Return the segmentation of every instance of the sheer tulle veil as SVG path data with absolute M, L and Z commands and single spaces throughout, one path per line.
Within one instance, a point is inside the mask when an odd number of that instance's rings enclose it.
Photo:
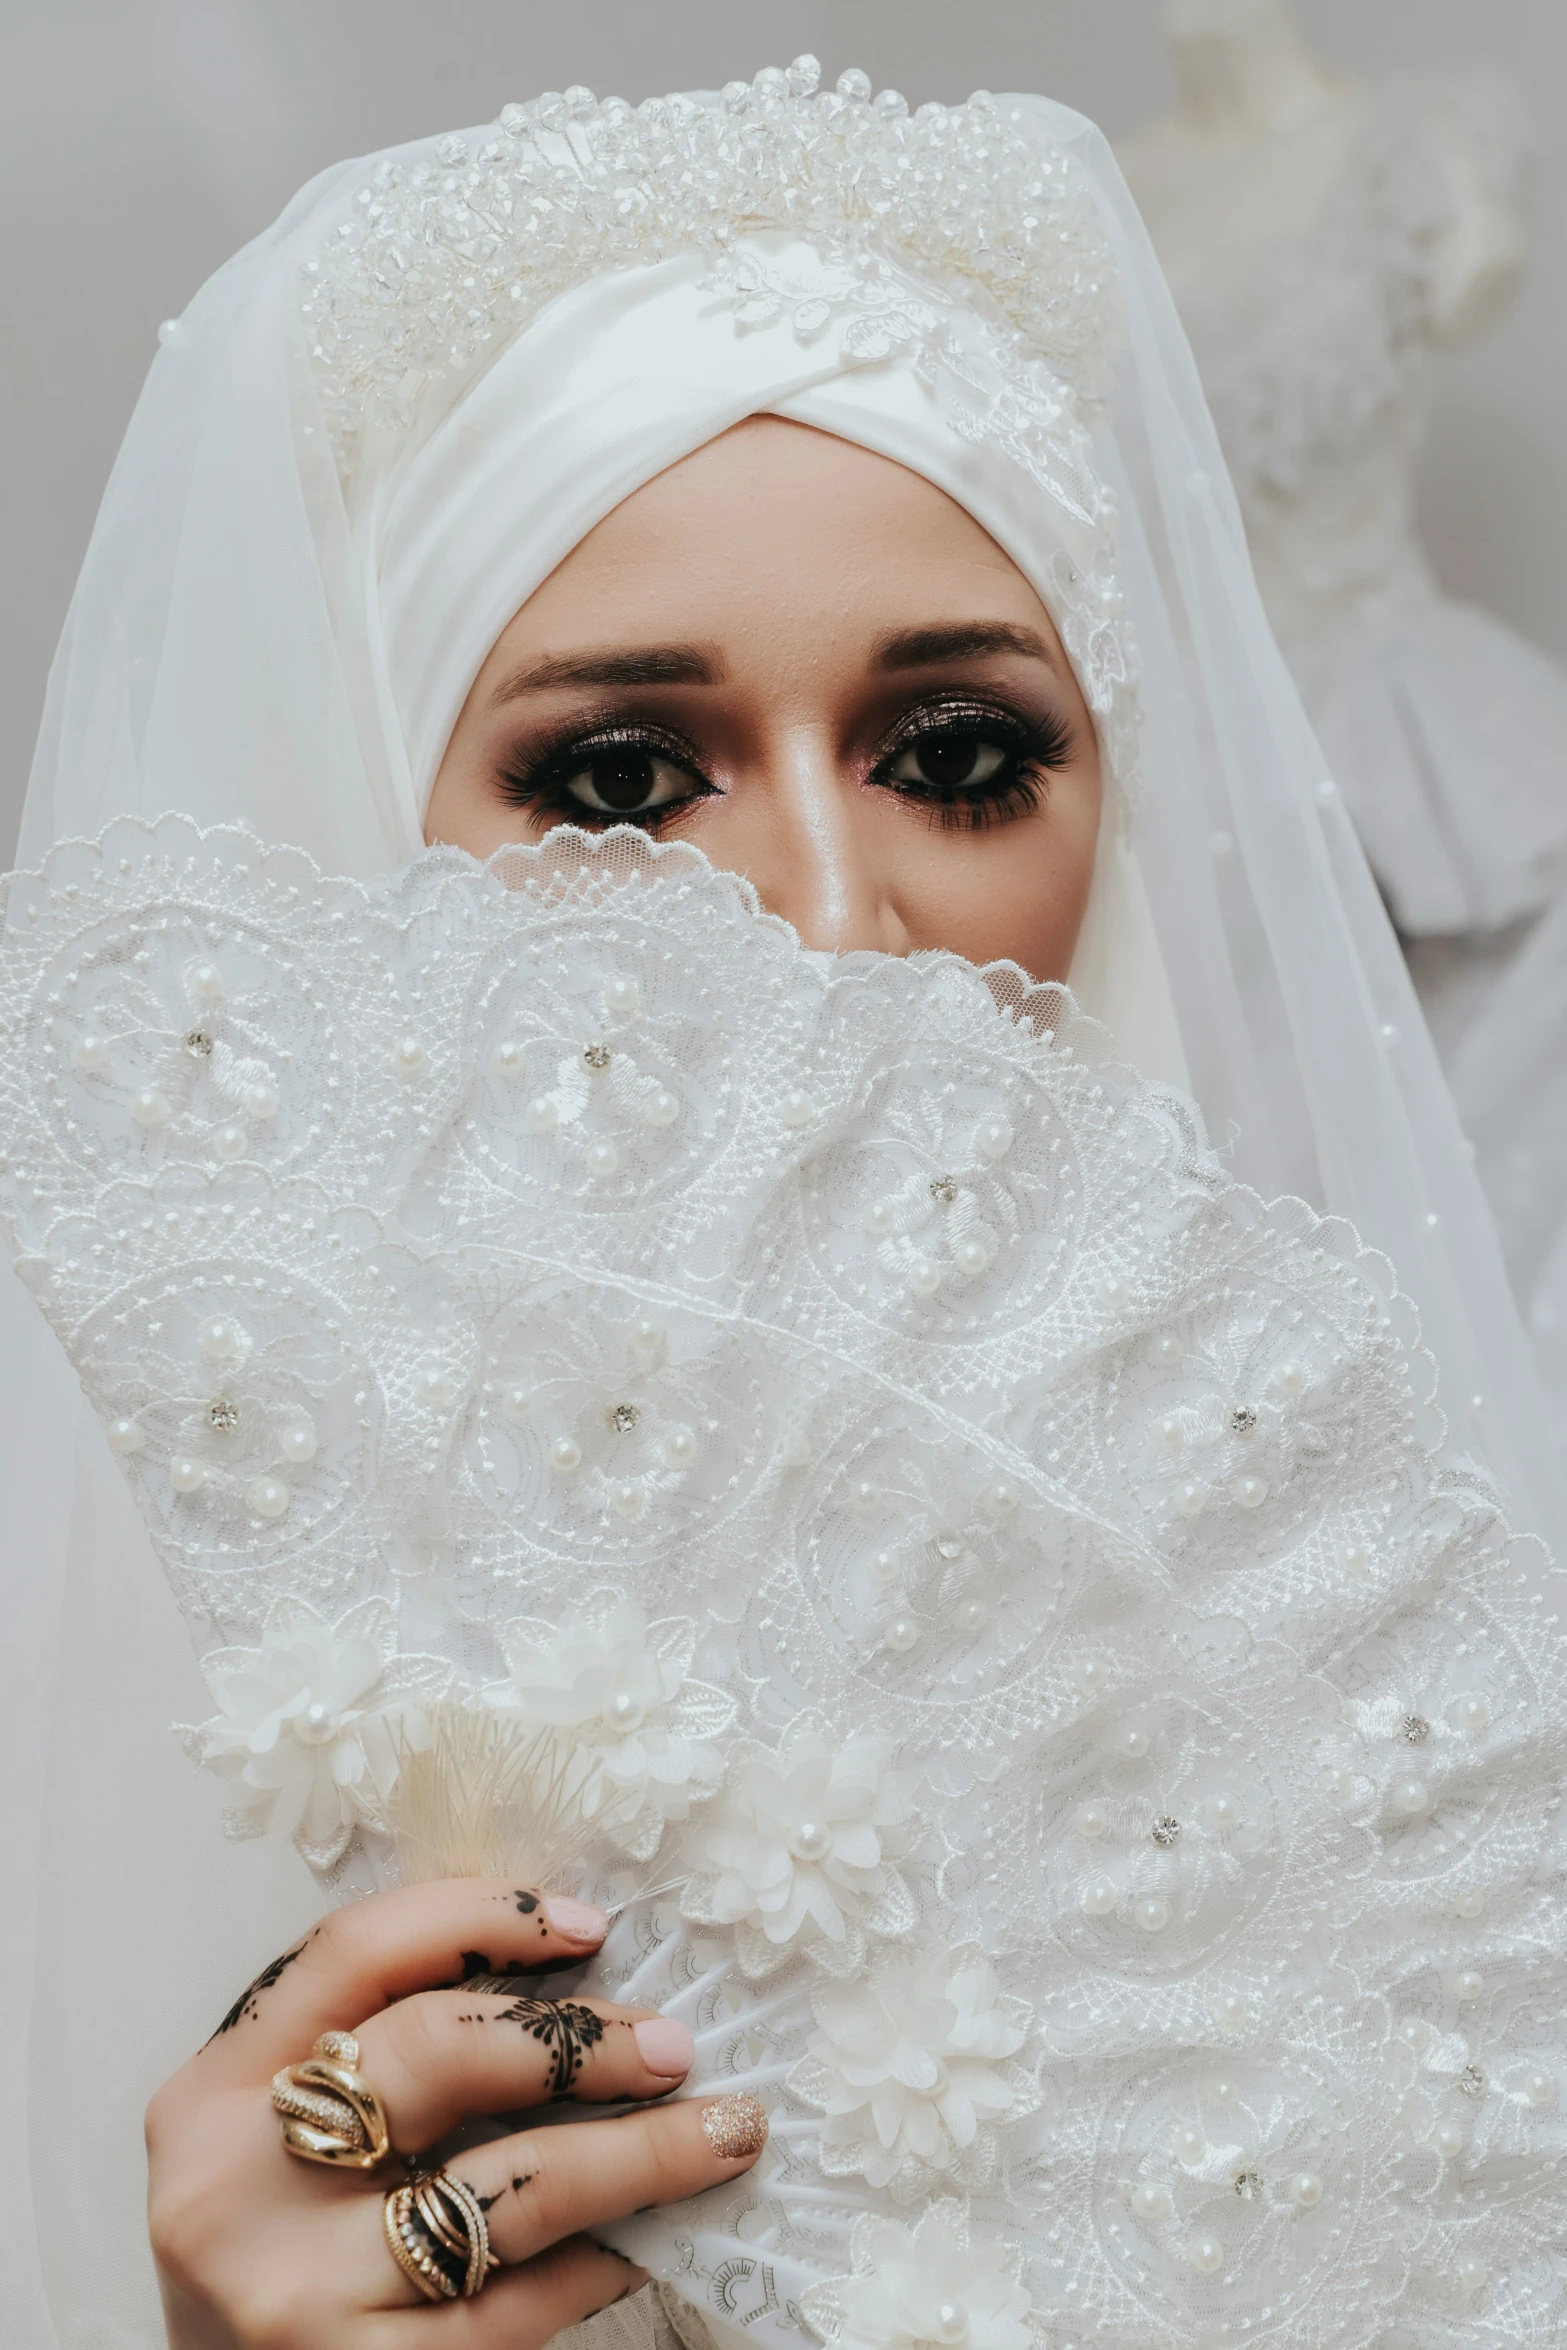
M 1140 221 L 1095 126 L 1048 100 L 995 100 L 1085 194 L 1108 253 L 1106 395 L 1084 441 L 1101 499 L 1082 498 L 1043 556 L 1007 502 L 1005 459 L 956 444 L 946 483 L 1037 577 L 1081 666 L 1136 644 L 1139 719 L 1106 669 L 1096 707 L 1107 731 L 1124 726 L 1090 929 L 1073 982 L 1136 1063 L 1189 1084 L 1211 1134 L 1244 1182 L 1344 1217 L 1391 1259 L 1440 1367 L 1451 1449 L 1510 1489 L 1517 1524 L 1555 1536 L 1564 1523 L 1560 1464 L 1467 1151 L 1374 885 L 1257 600 L 1240 522 L 1188 349 Z M 466 429 L 508 395 L 508 331 L 486 315 L 458 363 L 399 415 L 364 423 L 351 475 L 312 292 L 322 255 L 354 245 L 380 158 L 329 170 L 207 284 L 166 332 L 110 482 L 52 675 L 18 863 L 126 814 L 183 813 L 305 848 L 325 870 L 367 877 L 416 853 L 432 761 L 478 659 L 441 639 L 439 545 Z M 142 2226 L 138 2115 L 149 2091 L 210 2029 L 238 1988 L 321 1905 L 319 1890 L 291 1851 L 221 1843 L 212 1791 L 191 1775 L 168 1728 L 205 1710 L 198 1674 L 129 1496 L 55 1342 L 9 1272 L 3 1290 L 4 1569 L 13 1672 L 4 1718 L 5 1990 L 0 2002 L 4 2287 L 18 2343 L 98 2350 L 161 2341 Z M 753 408 L 776 409 L 925 464 L 877 377 L 918 374 L 895 334 L 878 359 L 834 372 L 798 315 L 807 295 L 755 283 L 807 357 L 780 380 L 747 356 L 708 407 L 642 396 L 636 433 L 620 443 L 607 401 L 592 450 L 562 466 L 561 415 L 544 407 L 523 446 L 548 484 L 512 572 L 498 565 L 492 636 L 528 589 L 629 489 Z M 681 299 L 679 231 L 642 257 L 609 246 L 597 274 L 561 275 L 523 330 L 611 353 L 614 322 L 593 309 L 639 267 Z M 491 133 L 399 151 L 399 171 L 461 175 Z M 1094 640 L 1078 588 L 1096 580 L 1114 522 L 1114 626 Z M 587 107 L 559 102 L 561 155 L 583 157 Z M 1094 299 L 1077 283 L 1071 333 L 1097 331 Z M 728 312 L 703 331 L 737 335 Z

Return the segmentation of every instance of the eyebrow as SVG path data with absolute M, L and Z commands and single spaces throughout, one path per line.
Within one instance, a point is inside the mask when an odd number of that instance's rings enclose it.
M 895 632 L 882 639 L 874 655 L 875 665 L 884 670 L 897 671 L 979 659 L 1000 654 L 1012 654 L 1038 660 L 1059 671 L 1059 662 L 1047 639 L 1030 629 L 1009 622 L 941 624 Z
M 493 709 L 532 693 L 567 687 L 596 686 L 641 687 L 670 684 L 710 684 L 720 682 L 725 674 L 723 661 L 715 648 L 692 644 L 673 644 L 618 651 L 608 649 L 548 657 L 516 671 L 501 682 L 489 698 Z

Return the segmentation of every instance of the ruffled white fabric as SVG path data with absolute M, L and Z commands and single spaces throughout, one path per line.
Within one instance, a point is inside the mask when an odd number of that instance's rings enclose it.
M 1546 2342 L 1567 2314 L 1565 1889 L 1557 1803 L 1567 1752 L 1567 1657 L 1484 1477 L 1449 1462 L 1431 1362 L 1385 1262 L 1296 1201 L 1265 1206 L 1224 1176 L 1181 1099 L 1120 1067 L 1062 990 L 945 957 L 816 956 L 690 848 L 561 832 L 485 866 L 438 851 L 378 885 L 328 880 L 305 857 L 172 819 L 71 846 L 11 885 L 0 965 L 0 1192 L 23 1269 L 106 1426 L 189 1622 L 219 1709 L 197 1742 L 226 1774 L 242 1749 L 272 1817 L 351 1891 L 395 1877 L 431 1741 L 454 1713 L 547 1737 L 550 1801 L 579 1812 L 580 1882 L 618 1912 L 589 1984 L 689 2019 L 699 2088 L 752 2086 L 773 2110 L 771 2152 L 740 2190 L 611 2230 L 710 2323 L 786 2349 L 805 2322 L 854 2350 L 972 2339 L 1010 2350 L 1078 2326 L 1154 2350 L 1224 2322 L 1297 2350 Z M 262 1068 L 236 1144 L 227 1059 L 240 1045 Z

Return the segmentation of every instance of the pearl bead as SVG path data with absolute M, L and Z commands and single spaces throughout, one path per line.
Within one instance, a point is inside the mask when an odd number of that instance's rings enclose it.
M 109 1421 L 107 1432 L 110 1447 L 117 1455 L 128 1456 L 142 1449 L 146 1441 L 145 1432 L 134 1418 L 122 1416 Z
M 850 1504 L 861 1516 L 875 1513 L 881 1498 L 880 1489 L 871 1480 L 862 1478 L 853 1481 L 849 1489 Z
M 1200 1515 L 1208 1499 L 1207 1487 L 1196 1481 L 1187 1481 L 1176 1489 L 1176 1506 L 1183 1518 L 1194 1519 Z
M 899 1616 L 887 1627 L 884 1637 L 886 1646 L 895 1653 L 904 1654 L 912 1650 L 919 1640 L 918 1626 L 907 1616 Z
M 646 1718 L 646 1709 L 633 1694 L 627 1691 L 618 1691 L 603 1710 L 601 1718 L 608 1727 L 623 1735 L 629 1734 L 641 1728 Z
M 976 1277 L 987 1269 L 990 1263 L 990 1252 L 982 1241 L 973 1235 L 961 1241 L 954 1251 L 954 1260 L 959 1270 L 970 1277 Z
M 1119 1902 L 1119 1890 L 1113 1882 L 1107 1879 L 1097 1879 L 1088 1884 L 1082 1891 L 1080 1905 L 1085 1915 L 1092 1918 L 1107 1917 L 1115 1911 Z
M 289 1508 L 291 1496 L 289 1486 L 277 1477 L 263 1476 L 252 1481 L 246 1488 L 247 1503 L 255 1514 L 267 1520 L 279 1519 Z
M 1465 1920 L 1473 1920 L 1483 1915 L 1486 1904 L 1485 1896 L 1479 1889 L 1469 1888 L 1459 1893 L 1454 1902 L 1454 1913 Z
M 1111 1822 L 1109 1807 L 1101 1801 L 1091 1801 L 1082 1805 L 1077 1813 L 1075 1825 L 1078 1833 L 1084 1837 L 1096 1840 L 1101 1838 L 1108 1832 Z
M 1211 2094 L 1213 2101 L 1222 2107 L 1227 2108 L 1235 2102 L 1237 2092 L 1235 2084 L 1227 2077 L 1222 2077 L 1212 2085 Z
M 942 1268 L 929 1258 L 917 1258 L 908 1273 L 908 1286 L 917 1297 L 927 1299 L 935 1295 L 942 1282 Z
M 830 1826 L 816 1820 L 808 1819 L 797 1824 L 789 1833 L 786 1839 L 787 1847 L 793 1858 L 809 1864 L 820 1864 L 830 1857 L 835 1842 Z
M 1215 2000 L 1212 2012 L 1216 2022 L 1221 2029 L 1235 2034 L 1245 2030 L 1249 2021 L 1249 2011 L 1246 2001 L 1238 1994 L 1228 1993 Z
M 607 1138 L 601 1138 L 590 1145 L 585 1155 L 585 1161 L 589 1174 L 596 1178 L 608 1177 L 616 1172 L 620 1163 L 620 1155 L 616 1144 Z
M 1347 1571 L 1358 1578 L 1365 1576 L 1370 1571 L 1371 1557 L 1365 1546 L 1356 1543 L 1347 1545 L 1340 1552 L 1340 1559 Z
M 1235 1502 L 1241 1507 L 1249 1510 L 1257 1508 L 1268 1498 L 1269 1488 L 1266 1480 L 1254 1475 L 1249 1475 L 1237 1481 L 1232 1490 Z
M 1280 1393 L 1290 1398 L 1298 1398 L 1304 1391 L 1307 1384 L 1307 1375 L 1299 1365 L 1287 1364 L 1279 1368 L 1273 1375 L 1272 1384 Z
M 1170 1923 L 1171 1909 L 1169 1901 L 1162 1896 L 1143 1897 L 1135 1904 L 1134 1913 L 1135 1922 L 1144 1932 L 1152 1934 L 1162 1932 Z
M 1458 2262 L 1456 2274 L 1460 2289 L 1468 2294 L 1474 2294 L 1483 2289 L 1490 2279 L 1490 2266 L 1484 2259 L 1474 2255 L 1467 2255 Z
M 199 1334 L 199 1343 L 204 1356 L 215 1362 L 233 1362 L 241 1352 L 242 1340 L 238 1326 L 228 1317 L 218 1316 L 209 1319 L 202 1324 Z
M 521 1422 L 529 1416 L 535 1404 L 535 1392 L 523 1384 L 515 1384 L 507 1387 L 501 1393 L 500 1408 L 504 1416 L 512 1422 Z
M 809 1125 L 815 1114 L 815 1104 L 810 1094 L 800 1089 L 790 1089 L 779 1104 L 779 1114 L 783 1123 L 791 1129 L 799 1130 Z
M 1106 1305 L 1114 1309 L 1126 1304 L 1130 1294 L 1128 1285 L 1121 1277 L 1112 1275 L 1106 1278 L 1101 1285 L 1101 1296 Z
M 637 1317 L 630 1323 L 627 1333 L 627 1341 L 631 1351 L 646 1360 L 658 1351 L 663 1341 L 663 1332 L 660 1326 L 646 1317 Z
M 317 1430 L 312 1420 L 302 1415 L 284 1426 L 280 1433 L 279 1444 L 285 1460 L 297 1465 L 306 1464 L 314 1458 L 318 1444 Z
M 1391 1801 L 1396 1810 L 1408 1816 L 1416 1816 L 1429 1808 L 1430 1792 L 1426 1783 L 1416 1778 L 1408 1778 L 1396 1782 L 1391 1791 Z
M 1313 2209 L 1320 2202 L 1323 2191 L 1322 2181 L 1317 2175 L 1307 2170 L 1294 2175 L 1290 2182 L 1289 2191 L 1293 2201 L 1302 2209 Z
M 1128 1760 L 1141 1760 L 1148 1753 L 1150 1742 L 1148 1730 L 1139 1723 L 1132 1723 L 1121 1728 L 1115 1742 L 1118 1752 Z
M 582 1458 L 581 1449 L 575 1440 L 568 1436 L 560 1436 L 553 1440 L 549 1449 L 550 1466 L 556 1471 L 569 1474 L 579 1468 Z
M 1432 2135 L 1432 2143 L 1444 2161 L 1457 2160 L 1463 2153 L 1466 2142 L 1464 2132 L 1455 2122 L 1445 2122 L 1437 2127 Z
M 629 1521 L 644 1515 L 646 1504 L 645 1494 L 639 1486 L 625 1482 L 615 1484 L 611 1491 L 611 1506 L 617 1515 Z
M 1459 1727 L 1467 1733 L 1478 1734 L 1488 1728 L 1490 1717 L 1489 1705 L 1485 1697 L 1478 1693 L 1465 1693 L 1456 1700 L 1455 1710 Z
M 893 1230 L 896 1220 L 894 1208 L 890 1202 L 880 1199 L 868 1206 L 862 1220 L 865 1231 L 873 1237 L 885 1237 Z
M 607 1009 L 624 1017 L 634 1016 L 640 1008 L 640 995 L 636 980 L 630 977 L 618 976 L 607 981 L 604 991 L 604 1001 Z
M 976 1131 L 975 1146 L 980 1156 L 993 1163 L 1006 1156 L 1012 1147 L 1014 1139 L 1013 1128 L 1004 1118 L 984 1120 Z
M 144 1129 L 151 1130 L 166 1124 L 172 1115 L 172 1107 L 167 1097 L 156 1087 L 148 1087 L 139 1090 L 133 1095 L 129 1106 L 132 1119 Z
M 83 1034 L 72 1047 L 72 1058 L 76 1068 L 85 1073 L 94 1073 L 102 1070 L 108 1065 L 109 1051 L 107 1042 L 101 1035 L 89 1032 Z
M 1478 1970 L 1466 1969 L 1459 1972 L 1454 1979 L 1454 1992 L 1460 2003 L 1475 2003 L 1482 1997 L 1485 1987 L 1484 1977 Z
M 1201 2161 L 1206 2151 L 1206 2141 L 1202 2132 L 1194 2126 L 1188 2125 L 1177 2130 L 1172 2140 L 1172 2150 L 1177 2160 L 1187 2167 L 1193 2166 Z
M 1221 1833 L 1229 1833 L 1240 1824 L 1241 1817 L 1240 1806 L 1229 1793 L 1217 1793 L 1210 1800 L 1208 1808 L 1213 1826 Z
M 256 1123 L 265 1123 L 276 1117 L 280 1104 L 280 1096 L 277 1087 L 268 1081 L 259 1081 L 245 1088 L 242 1098 L 243 1106 L 248 1117 Z
M 977 1634 L 986 1628 L 990 1619 L 990 1609 L 982 1598 L 974 1597 L 964 1602 L 959 1612 L 959 1623 L 962 1629 L 971 1634 Z
M 1167 1367 L 1175 1364 L 1181 1360 L 1183 1350 L 1179 1341 L 1173 1334 L 1165 1333 L 1156 1341 L 1154 1352 L 1159 1362 Z
M 335 1719 L 325 1704 L 319 1701 L 313 1701 L 294 1719 L 293 1728 L 297 1741 L 307 1746 L 317 1747 L 330 1743 L 336 1734 L 337 1726 Z
M 220 1158 L 231 1162 L 243 1157 L 248 1146 L 248 1138 L 244 1127 L 235 1121 L 228 1121 L 217 1128 L 212 1138 L 215 1150 Z
M 1161 1421 L 1159 1429 L 1159 1441 L 1161 1449 L 1172 1456 L 1178 1454 L 1183 1449 L 1185 1432 L 1183 1424 L 1179 1418 L 1169 1414 Z
M 1214 2274 L 1222 2268 L 1224 2261 L 1224 2251 L 1220 2240 L 1212 2234 L 1204 2232 L 1191 2239 L 1187 2247 L 1187 2257 L 1191 2266 L 1202 2274 Z
M 876 1581 L 885 1586 L 890 1586 L 899 1580 L 901 1573 L 901 1562 L 897 1554 L 888 1550 L 882 1550 L 873 1555 L 870 1563 L 872 1575 Z
M 981 1497 L 983 1505 L 990 1514 L 999 1517 L 1009 1515 L 1017 1508 L 1020 1498 L 1018 1489 L 1009 1482 L 1002 1480 L 992 1485 Z
M 422 1074 L 427 1065 L 427 1055 L 424 1045 L 415 1035 L 405 1035 L 395 1044 L 393 1056 L 395 1065 L 400 1074 L 411 1077 Z
M 659 1089 L 648 1102 L 643 1112 L 644 1123 L 650 1128 L 656 1130 L 666 1129 L 678 1120 L 681 1105 L 677 1096 L 666 1089 Z
M 515 1081 L 522 1073 L 525 1057 L 523 1046 L 515 1040 L 507 1039 L 497 1044 L 492 1055 L 492 1065 L 497 1075 L 508 1081 Z
M 969 2332 L 969 2320 L 965 2309 L 959 2304 L 944 2302 L 936 2306 L 930 2339 L 950 2350 L 967 2339 Z
M 1422 2018 L 1408 2018 L 1399 2028 L 1399 2038 L 1419 2057 L 1423 2056 L 1429 2046 L 1433 2036 L 1432 2027 Z
M 1088 1657 L 1079 1661 L 1074 1668 L 1074 1676 L 1081 1690 L 1087 1695 L 1092 1695 L 1102 1687 L 1106 1677 L 1104 1664 L 1098 1658 Z
M 200 1462 L 188 1456 L 179 1455 L 172 1458 L 169 1465 L 170 1484 L 177 1493 L 188 1494 L 198 1490 L 205 1484 L 205 1470 Z
M 440 1365 L 427 1366 L 420 1372 L 417 1383 L 420 1396 L 424 1402 L 439 1408 L 450 1404 L 456 1395 L 456 1383 L 448 1372 Z
M 669 1431 L 664 1438 L 662 1449 L 664 1461 L 671 1468 L 680 1469 L 689 1466 L 695 1457 L 697 1448 L 695 1435 L 688 1427 L 680 1426 Z
M 528 1102 L 525 1113 L 526 1124 L 531 1132 L 540 1136 L 551 1135 L 557 1130 L 558 1114 L 556 1103 L 548 1096 L 537 1096 Z
M 1174 2207 L 1171 2192 L 1164 2184 L 1145 2182 L 1135 2187 L 1131 2199 L 1131 2206 L 1135 2217 L 1144 2222 L 1156 2222 L 1170 2216 Z
M 1529 2105 L 1543 2110 L 1555 2104 L 1557 2095 L 1557 2082 L 1553 2074 L 1543 2071 L 1534 2071 L 1527 2076 L 1524 2085 L 1524 2092 Z
M 186 975 L 190 994 L 199 1002 L 210 1004 L 221 1000 L 225 992 L 223 975 L 219 967 L 211 961 L 202 961 L 193 966 Z

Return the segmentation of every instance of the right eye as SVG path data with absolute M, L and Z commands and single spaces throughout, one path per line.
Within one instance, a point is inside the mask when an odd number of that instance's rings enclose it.
M 564 798 L 596 814 L 636 817 L 693 795 L 693 778 L 672 760 L 653 751 L 633 746 L 614 746 L 597 749 L 583 765 L 561 775 L 558 786 Z

